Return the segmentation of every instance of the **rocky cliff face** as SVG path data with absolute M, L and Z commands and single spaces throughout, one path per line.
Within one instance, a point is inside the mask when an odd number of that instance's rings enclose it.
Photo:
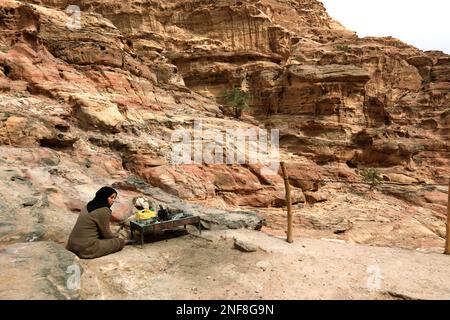
M 319 184 L 311 181 L 327 179 L 355 182 L 362 181 L 356 168 L 376 166 L 386 181 L 405 183 L 446 183 L 450 173 L 450 57 L 442 52 L 423 52 L 394 38 L 359 38 L 330 17 L 321 3 L 315 0 L 214 1 L 210 0 L 178 1 L 141 0 L 120 2 L 44 0 L 28 1 L 0 0 L 0 143 L 2 147 L 2 162 L 19 170 L 36 167 L 58 179 L 50 183 L 53 190 L 49 195 L 63 212 L 70 212 L 74 204 L 84 200 L 74 194 L 73 202 L 61 201 L 67 191 L 87 184 L 123 181 L 133 174 L 179 198 L 224 209 L 243 207 L 249 209 L 285 206 L 283 183 L 281 176 L 264 176 L 257 165 L 174 165 L 170 163 L 173 131 L 184 128 L 194 133 L 194 120 L 202 121 L 204 130 L 275 128 L 280 130 L 281 159 L 287 162 L 293 191 L 292 200 L 300 207 L 298 227 L 335 232 L 329 221 L 330 208 L 320 206 L 325 202 L 347 209 L 339 214 L 347 227 L 335 233 L 346 234 L 357 222 L 358 215 L 352 206 L 344 207 L 336 195 L 364 192 L 346 184 Z M 399 227 L 421 234 L 426 240 L 399 239 L 399 246 L 441 246 L 444 229 L 445 189 L 438 187 L 389 187 L 380 189 L 378 197 L 363 200 L 381 208 L 401 204 L 411 209 L 420 208 L 419 220 L 425 231 L 412 224 Z M 222 105 L 221 91 L 237 86 L 251 93 L 251 106 L 240 120 L 228 116 Z M 261 210 L 261 215 L 273 222 L 272 229 L 277 229 L 277 210 Z M 388 217 L 383 222 L 388 230 L 398 224 L 399 218 Z M 76 25 L 77 12 L 68 10 L 70 4 L 80 7 L 80 25 Z M 379 219 L 364 227 L 377 234 Z M 355 237 L 357 242 L 371 243 L 375 236 Z M 70 165 L 60 168 L 60 158 L 68 159 Z M 82 179 L 73 172 L 85 171 L 86 176 Z M 380 245 L 391 241 L 373 241 Z M 412 218 L 406 212 L 402 218 Z

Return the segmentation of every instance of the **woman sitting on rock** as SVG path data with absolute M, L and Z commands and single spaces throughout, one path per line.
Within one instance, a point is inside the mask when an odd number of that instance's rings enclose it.
M 82 210 L 68 240 L 67 249 L 77 255 L 81 258 L 88 259 L 96 258 L 110 254 L 121 250 L 127 242 L 125 240 L 117 237 L 111 232 L 109 224 L 112 212 L 110 208 L 114 202 L 117 196 L 117 191 L 109 187 L 103 187 L 97 191 L 94 199 L 87 204 Z

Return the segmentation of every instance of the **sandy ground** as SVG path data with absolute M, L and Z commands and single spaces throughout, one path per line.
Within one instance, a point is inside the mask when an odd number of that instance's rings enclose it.
M 450 256 L 436 253 L 426 253 L 415 250 L 367 246 L 306 238 L 296 238 L 293 244 L 289 244 L 282 239 L 259 232 L 246 230 L 206 231 L 200 237 L 193 228 L 187 233 L 181 232 L 149 239 L 142 249 L 138 246 L 128 246 L 121 252 L 95 260 L 80 260 L 81 264 L 85 269 L 81 282 L 81 298 L 86 299 L 450 299 Z M 256 252 L 242 252 L 234 248 L 234 238 L 259 248 Z

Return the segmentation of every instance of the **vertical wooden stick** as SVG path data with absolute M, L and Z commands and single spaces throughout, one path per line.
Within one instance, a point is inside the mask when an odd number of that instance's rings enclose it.
M 288 220 L 287 227 L 287 242 L 289 243 L 293 243 L 293 223 L 291 197 L 288 175 L 284 162 L 280 163 L 282 170 L 285 186 L 286 197 L 287 207 L 287 216 Z
M 450 214 L 450 180 L 449 182 L 448 198 L 447 209 L 447 216 L 446 235 L 446 241 L 444 254 L 450 254 Z

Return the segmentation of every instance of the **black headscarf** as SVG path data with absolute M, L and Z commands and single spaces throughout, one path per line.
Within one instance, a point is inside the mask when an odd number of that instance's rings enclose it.
M 103 187 L 97 191 L 94 199 L 87 204 L 87 208 L 88 212 L 91 212 L 99 208 L 108 207 L 106 208 L 110 209 L 110 204 L 109 206 L 108 198 L 115 193 L 116 194 L 118 194 L 117 191 L 112 188 L 108 187 Z

